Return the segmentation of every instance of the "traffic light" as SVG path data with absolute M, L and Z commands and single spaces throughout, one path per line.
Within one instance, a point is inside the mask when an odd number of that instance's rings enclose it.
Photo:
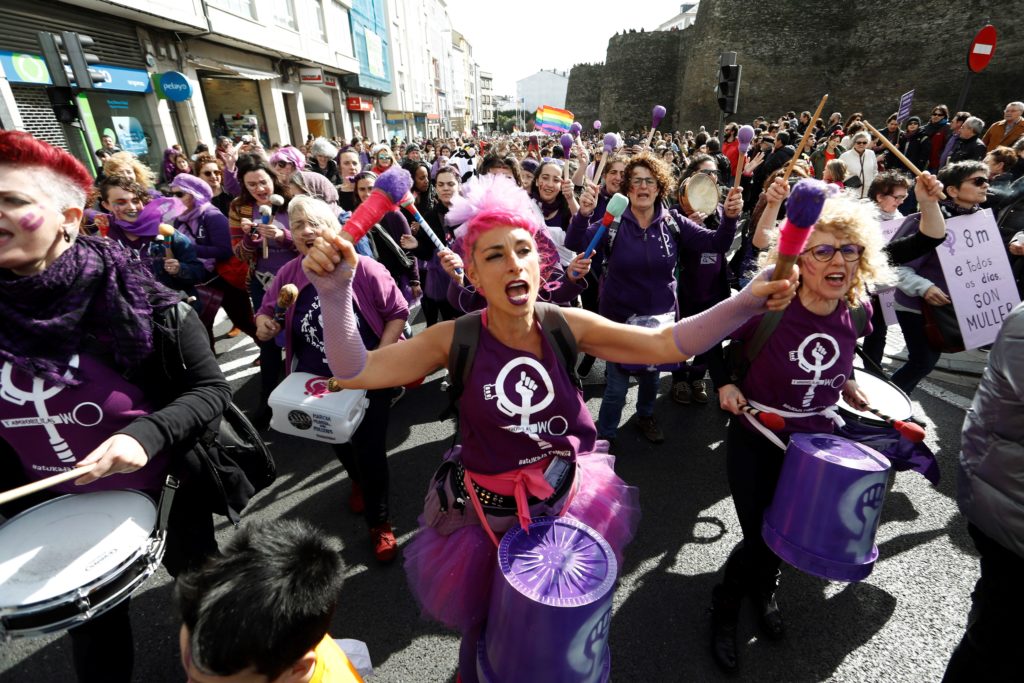
M 738 99 L 742 67 L 739 65 L 732 64 L 720 66 L 720 72 L 717 92 L 718 96 L 718 103 L 721 110 L 727 114 L 733 114 L 737 112 L 738 108 Z
M 58 122 L 65 124 L 70 124 L 80 119 L 80 113 L 74 92 L 71 87 L 63 86 L 48 86 L 46 90 L 52 106 L 53 110 Z
M 96 84 L 107 82 L 110 76 L 94 67 L 100 62 L 98 55 L 84 51 L 96 44 L 92 37 L 73 32 L 65 31 L 58 35 L 40 30 L 36 35 L 54 86 L 59 87 L 67 87 L 73 84 L 80 89 L 94 89 Z

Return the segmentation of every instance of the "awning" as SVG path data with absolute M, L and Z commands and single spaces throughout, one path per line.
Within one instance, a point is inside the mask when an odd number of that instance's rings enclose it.
M 200 69 L 210 71 L 224 75 L 254 80 L 270 80 L 280 78 L 280 74 L 237 65 L 224 63 L 203 57 L 190 57 L 189 62 Z

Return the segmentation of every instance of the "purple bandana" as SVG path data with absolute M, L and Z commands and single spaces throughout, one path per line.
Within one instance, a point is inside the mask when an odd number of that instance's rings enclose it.
M 140 237 L 152 237 L 158 235 L 160 223 L 170 224 L 174 219 L 185 212 L 185 205 L 175 197 L 158 197 L 149 202 L 140 212 L 135 221 L 130 222 L 113 219 L 112 223 L 125 232 Z

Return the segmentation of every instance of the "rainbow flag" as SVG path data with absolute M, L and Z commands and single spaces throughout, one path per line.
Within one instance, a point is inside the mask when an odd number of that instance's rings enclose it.
M 535 119 L 535 128 L 553 134 L 568 132 L 574 120 L 574 115 L 569 111 L 562 109 L 552 107 L 547 105 L 543 105 L 537 109 Z

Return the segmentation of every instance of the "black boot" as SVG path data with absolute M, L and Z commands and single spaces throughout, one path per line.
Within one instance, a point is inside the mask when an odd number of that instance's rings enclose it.
M 758 623 L 762 633 L 770 640 L 781 640 L 785 634 L 785 625 L 775 597 L 777 590 L 780 572 L 776 572 L 772 580 L 765 585 L 761 590 L 753 592 L 751 596 L 757 611 Z
M 728 590 L 724 584 L 714 586 L 712 597 L 712 615 L 711 624 L 712 628 L 711 647 L 713 658 L 720 668 L 727 673 L 733 673 L 738 669 L 737 648 L 737 626 L 741 601 L 739 595 Z

